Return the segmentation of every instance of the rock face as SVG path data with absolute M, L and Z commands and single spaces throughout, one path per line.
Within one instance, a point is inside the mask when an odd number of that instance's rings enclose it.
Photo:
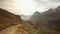
M 51 9 L 43 13 L 40 13 L 40 14 L 37 12 L 34 13 L 32 17 L 31 15 L 31 19 L 30 17 L 29 21 L 32 22 L 33 25 L 34 23 L 34 25 L 43 29 L 47 28 L 45 29 L 51 29 L 56 31 L 60 31 L 60 7 L 59 7 L 55 9 Z M 36 15 L 36 13 L 37 13 L 37 14 Z
M 14 25 L 21 23 L 22 23 L 22 21 L 20 17 L 20 16 L 13 14 L 5 10 L 0 8 L 0 30 L 5 29 L 7 27 Z

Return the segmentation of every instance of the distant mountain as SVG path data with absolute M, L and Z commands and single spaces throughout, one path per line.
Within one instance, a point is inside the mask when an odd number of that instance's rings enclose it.
M 40 13 L 37 11 L 28 19 L 29 21 L 34 23 L 37 22 L 40 17 Z
M 57 8 L 48 10 L 48 11 L 42 13 L 36 12 L 34 13 L 28 21 L 32 22 L 33 25 L 34 23 L 34 25 L 43 29 L 46 29 L 44 28 L 49 29 L 50 29 L 58 31 L 60 31 L 60 6 Z
M 0 30 L 4 29 L 10 26 L 20 24 L 18 23 L 22 23 L 22 21 L 20 17 L 20 16 L 13 14 L 5 10 L 0 8 Z
M 28 20 L 30 16 L 31 15 L 22 15 L 24 14 L 20 15 L 22 20 Z

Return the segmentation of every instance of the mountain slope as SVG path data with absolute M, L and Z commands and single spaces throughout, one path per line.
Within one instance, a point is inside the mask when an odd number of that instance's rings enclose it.
M 39 18 L 40 14 L 38 11 L 36 12 L 31 16 L 33 17 L 30 17 L 29 21 L 34 22 L 36 22 L 40 17 Z
M 22 23 L 22 21 L 20 17 L 9 12 L 5 10 L 0 8 L 0 30 L 5 29 L 7 27 L 14 25 L 21 23 Z
M 36 29 L 28 27 L 29 26 L 19 24 L 14 26 L 4 29 L 6 30 L 4 30 L 0 31 L 0 34 L 38 34 L 39 30 L 38 32 Z
M 51 9 L 45 12 L 38 14 L 34 15 L 33 13 L 33 15 L 28 21 L 32 22 L 33 25 L 33 22 L 35 26 L 40 27 L 40 28 L 46 30 L 47 28 L 49 32 L 51 30 L 56 31 L 60 31 L 60 5 L 59 7 L 55 9 Z M 37 16 L 38 15 L 40 16 Z M 35 18 L 35 16 L 36 16 L 36 17 Z M 31 20 L 31 18 L 32 18 L 32 19 Z

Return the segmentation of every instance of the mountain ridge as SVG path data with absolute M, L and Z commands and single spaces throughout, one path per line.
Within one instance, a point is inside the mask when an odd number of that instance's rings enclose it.
M 31 15 L 31 17 L 28 21 L 32 22 L 33 25 L 34 23 L 34 25 L 43 29 L 44 28 L 52 29 L 53 30 L 60 31 L 60 22 L 59 24 L 60 20 L 60 6 L 54 9 L 51 9 L 45 12 L 41 13 L 40 12 L 39 16 L 37 16 L 38 14 L 34 15 L 35 14 L 35 12 L 32 17 Z M 34 17 L 35 16 L 37 17 Z

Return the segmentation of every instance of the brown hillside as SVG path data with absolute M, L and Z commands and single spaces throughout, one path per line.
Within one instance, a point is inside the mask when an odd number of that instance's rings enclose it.
M 0 8 L 0 30 L 5 29 L 7 27 L 17 24 L 22 23 L 22 21 L 20 17 L 20 16 L 13 14 L 5 10 Z

